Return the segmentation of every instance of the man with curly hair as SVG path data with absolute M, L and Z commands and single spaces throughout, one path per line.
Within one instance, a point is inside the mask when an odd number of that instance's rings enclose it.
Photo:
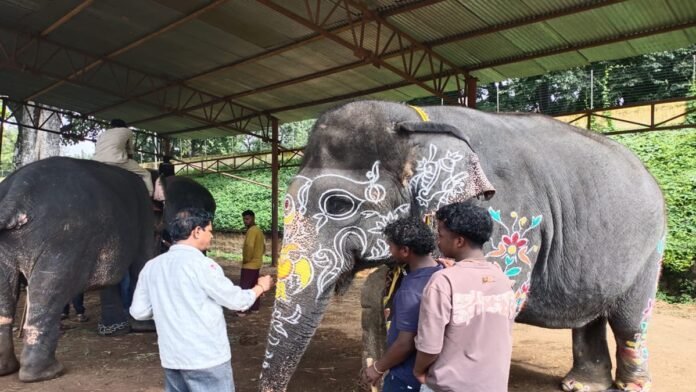
M 394 261 L 407 265 L 407 274 L 395 294 L 391 311 L 392 317 L 387 338 L 388 349 L 383 356 L 362 372 L 362 381 L 367 384 L 376 385 L 388 369 L 384 382 L 383 392 L 402 391 L 419 391 L 421 384 L 413 375 L 413 368 L 416 353 L 414 340 L 418 327 L 419 308 L 423 289 L 432 275 L 441 268 L 430 255 L 435 248 L 434 236 L 430 228 L 418 218 L 403 218 L 386 226 L 384 232 Z
M 507 390 L 512 348 L 512 338 L 511 334 L 515 313 L 514 298 L 511 281 L 502 271 L 498 265 L 487 261 L 483 251 L 483 244 L 489 240 L 492 230 L 492 220 L 486 210 L 468 202 L 447 205 L 437 210 L 438 228 L 438 246 L 444 256 L 458 260 L 454 266 L 435 273 L 425 288 L 422 299 L 419 318 L 420 322 L 415 342 L 418 351 L 413 374 L 421 382 L 427 385 L 423 390 L 431 389 L 438 392 L 503 392 Z

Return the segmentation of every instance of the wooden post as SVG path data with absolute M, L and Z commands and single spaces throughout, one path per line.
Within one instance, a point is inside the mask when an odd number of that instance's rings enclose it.
M 162 140 L 162 154 L 165 156 L 172 156 L 171 141 L 172 140 L 168 137 L 165 136 L 161 138 Z
M 272 192 L 272 256 L 272 266 L 277 266 L 278 258 L 279 241 L 278 228 L 278 182 L 279 160 L 279 139 L 278 118 L 272 118 Z
M 472 108 L 476 108 L 477 84 L 477 79 L 472 77 L 468 77 L 466 81 L 467 98 L 467 102 L 466 106 Z

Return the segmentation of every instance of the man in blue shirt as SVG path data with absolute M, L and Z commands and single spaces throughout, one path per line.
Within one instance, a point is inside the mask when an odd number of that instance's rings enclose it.
M 407 266 L 407 273 L 394 296 L 391 312 L 392 317 L 387 338 L 387 350 L 383 356 L 362 372 L 362 382 L 376 386 L 387 370 L 390 370 L 384 381 L 383 392 L 402 391 L 419 391 L 421 385 L 413 374 L 416 352 L 414 340 L 418 329 L 419 311 L 422 293 L 432 274 L 442 267 L 429 255 L 435 248 L 434 236 L 430 228 L 417 218 L 403 218 L 386 226 L 384 230 L 392 257 L 398 262 Z

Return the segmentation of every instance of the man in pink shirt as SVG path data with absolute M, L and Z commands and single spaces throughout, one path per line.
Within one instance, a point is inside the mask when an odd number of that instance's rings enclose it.
M 514 297 L 512 289 L 512 281 L 503 273 L 498 265 L 487 261 L 482 248 L 491 236 L 493 222 L 486 210 L 468 202 L 447 205 L 438 210 L 438 245 L 443 256 L 458 260 L 454 266 L 434 273 L 425 288 L 420 307 L 419 326 L 415 342 L 418 351 L 414 368 L 415 377 L 434 391 L 441 392 L 507 392 L 512 346 L 511 332 L 515 314 Z

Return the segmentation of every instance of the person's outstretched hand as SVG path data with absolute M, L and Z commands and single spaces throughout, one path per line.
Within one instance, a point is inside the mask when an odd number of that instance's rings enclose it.
M 272 277 L 268 275 L 264 275 L 264 276 L 259 277 L 257 281 L 257 284 L 263 288 L 264 292 L 266 292 L 270 290 L 274 285 L 275 284 Z

